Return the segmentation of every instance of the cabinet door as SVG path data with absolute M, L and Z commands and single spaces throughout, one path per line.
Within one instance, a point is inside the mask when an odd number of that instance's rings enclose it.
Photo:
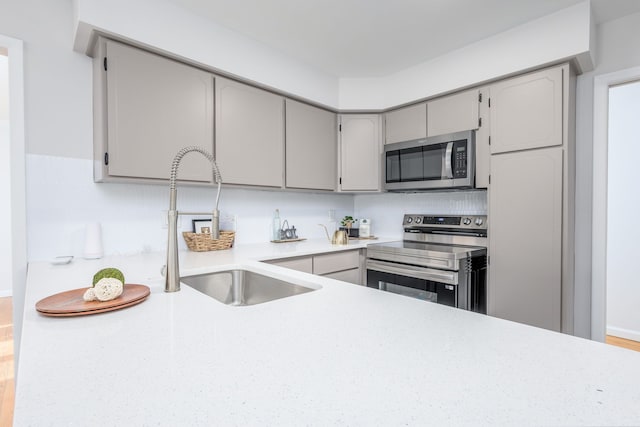
M 563 144 L 562 131 L 562 122 L 563 118 L 562 101 L 563 72 L 562 68 L 553 68 L 500 82 L 490 87 L 491 153 L 497 153 L 559 145 Z
M 381 149 L 380 138 L 380 119 L 378 115 L 341 115 L 340 145 L 341 169 L 340 188 L 344 191 L 376 191 L 380 189 Z
M 563 149 L 559 147 L 551 148 L 494 155 L 491 159 L 491 184 L 489 192 L 489 207 L 490 273 L 488 295 L 488 314 L 498 317 L 560 332 L 561 324 L 561 256 L 563 165 Z
M 109 176 L 169 179 L 172 161 L 178 151 L 186 146 L 199 146 L 213 153 L 213 75 L 195 68 L 115 42 L 107 41 L 105 46 L 107 62 L 107 122 L 108 172 Z M 181 164 L 178 175 L 181 180 L 212 182 L 212 171 L 208 160 L 196 153 L 187 155 Z
M 413 140 L 427 137 L 427 107 L 425 102 L 417 105 L 411 106 L 388 112 L 385 115 L 385 144 Z
M 319 255 L 315 255 L 313 258 L 313 273 L 315 274 L 322 275 L 350 269 L 359 268 L 360 266 L 360 254 L 359 250 L 351 250 L 349 251 L 344 251 Z
M 283 185 L 284 139 L 284 102 L 283 97 L 246 85 L 222 78 L 216 78 L 216 158 L 221 174 L 223 183 L 278 187 Z
M 288 258 L 275 260 L 271 261 L 267 261 L 267 263 L 280 266 L 286 268 L 307 273 L 313 273 L 313 259 L 310 255 L 306 257 L 296 258 Z
M 360 269 L 351 269 L 342 271 L 323 275 L 325 277 L 331 278 L 342 281 L 355 284 L 360 284 Z
M 286 104 L 286 187 L 293 188 L 335 190 L 337 177 L 337 114 L 302 103 L 287 99 Z
M 451 133 L 468 130 L 477 129 L 479 125 L 479 90 L 476 89 L 436 99 L 427 103 L 427 135 L 431 136 Z

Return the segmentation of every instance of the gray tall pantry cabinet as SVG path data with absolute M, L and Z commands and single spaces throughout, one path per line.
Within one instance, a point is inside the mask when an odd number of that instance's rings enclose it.
M 107 181 L 125 179 L 168 179 L 173 158 L 180 149 L 187 145 L 196 145 L 213 152 L 213 90 L 214 78 L 212 74 L 190 66 L 110 40 L 100 40 L 97 45 L 97 53 L 94 60 L 94 156 L 95 162 L 94 175 L 95 181 Z M 207 160 L 200 156 L 186 156 L 180 169 L 179 178 L 186 181 L 207 183 L 212 181 L 212 174 Z
M 489 87 L 491 169 L 489 191 L 489 237 L 490 271 L 488 297 L 488 314 L 498 317 L 566 333 L 573 333 L 574 273 L 574 217 L 575 157 L 574 152 L 575 76 L 568 64 L 498 82 Z

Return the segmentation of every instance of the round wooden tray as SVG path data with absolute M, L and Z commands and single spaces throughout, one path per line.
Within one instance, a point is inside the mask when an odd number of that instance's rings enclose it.
M 150 294 L 149 286 L 136 284 L 126 284 L 122 295 L 115 299 L 108 301 L 84 301 L 83 296 L 88 288 L 76 289 L 59 293 L 45 298 L 36 303 L 36 310 L 42 314 L 48 316 L 61 317 L 80 316 L 100 313 L 117 310 L 138 304 L 144 301 Z

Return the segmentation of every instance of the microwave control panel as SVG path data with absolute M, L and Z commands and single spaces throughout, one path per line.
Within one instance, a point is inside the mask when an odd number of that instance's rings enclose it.
M 453 142 L 453 166 L 452 166 L 454 178 L 467 178 L 467 164 L 468 160 L 467 145 L 467 140 L 459 140 Z

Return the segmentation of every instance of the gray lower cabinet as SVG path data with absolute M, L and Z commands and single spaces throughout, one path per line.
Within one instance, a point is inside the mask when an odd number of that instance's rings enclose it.
M 427 104 L 423 102 L 419 104 L 387 112 L 384 116 L 385 124 L 385 144 L 407 141 L 424 138 L 427 136 Z
M 494 316 L 557 331 L 561 330 L 562 236 L 563 150 L 560 146 L 546 149 L 523 151 L 494 155 L 491 160 L 490 223 L 490 285 L 488 299 L 488 313 Z
M 340 174 L 339 185 L 341 191 L 379 191 L 381 186 L 381 162 L 380 115 L 374 114 L 342 114 L 340 118 Z
M 295 270 L 314 274 L 356 284 L 363 284 L 363 271 L 364 259 L 363 255 L 359 249 L 298 257 L 266 261 L 270 264 L 276 265 Z
M 427 103 L 427 135 L 432 136 L 451 133 L 479 128 L 479 88 L 470 90 L 439 98 Z
M 138 178 L 165 180 L 169 178 L 172 161 L 177 152 L 186 146 L 199 146 L 213 153 L 213 92 L 214 78 L 212 74 L 184 64 L 116 42 L 101 39 L 98 43 L 94 63 L 94 147 L 95 165 L 94 172 L 96 181 Z M 179 179 L 194 182 L 212 182 L 211 164 L 203 157 L 198 155 L 186 155 L 182 163 L 178 175 Z
M 335 190 L 337 179 L 337 115 L 332 112 L 286 98 L 286 170 L 286 187 L 291 188 L 327 190 Z
M 283 187 L 284 153 L 284 97 L 247 85 L 223 78 L 216 78 L 215 105 L 215 115 L 216 123 L 215 130 L 216 158 L 221 174 L 223 183 L 258 186 Z

